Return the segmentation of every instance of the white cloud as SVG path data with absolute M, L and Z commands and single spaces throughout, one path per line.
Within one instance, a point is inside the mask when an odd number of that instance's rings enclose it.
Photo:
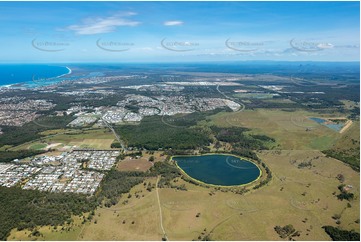
M 113 32 L 115 31 L 117 27 L 124 26 L 136 26 L 140 24 L 140 22 L 129 20 L 123 17 L 126 16 L 131 16 L 136 14 L 132 12 L 127 12 L 129 13 L 118 14 L 113 16 L 102 18 L 101 17 L 84 19 L 82 24 L 72 25 L 71 25 L 65 28 L 68 30 L 74 31 L 76 34 L 83 35 L 88 35 L 106 33 Z
M 152 51 L 155 49 L 151 47 L 141 47 L 143 48 L 139 48 L 139 50 L 144 51 Z
M 167 21 L 163 23 L 165 24 L 163 25 L 168 26 L 176 26 L 183 25 L 183 21 Z
M 360 47 L 360 46 L 356 44 L 354 45 L 339 45 L 333 46 L 336 48 L 352 49 L 359 49 Z
M 118 14 L 116 15 L 123 16 L 131 16 L 138 15 L 136 14 L 138 13 L 129 11 L 127 12 L 120 12 L 122 11 L 118 12 Z
M 317 48 L 322 49 L 329 49 L 335 47 L 330 43 L 321 43 L 317 45 Z

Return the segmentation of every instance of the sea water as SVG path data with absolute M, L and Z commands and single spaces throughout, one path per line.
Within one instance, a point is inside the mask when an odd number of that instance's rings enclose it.
M 71 71 L 68 67 L 60 65 L 33 64 L 0 64 L 0 86 L 4 86 L 18 84 L 29 84 L 32 86 L 40 85 L 40 80 L 59 78 L 66 75 L 71 73 Z

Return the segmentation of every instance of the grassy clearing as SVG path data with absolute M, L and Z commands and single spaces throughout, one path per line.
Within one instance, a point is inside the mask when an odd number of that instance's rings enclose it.
M 96 210 L 93 221 L 85 226 L 78 239 L 83 240 L 160 240 L 162 235 L 159 223 L 159 213 L 155 188 L 150 192 L 146 190 L 142 184 L 133 187 L 130 193 L 133 197 L 129 198 L 125 195 L 121 198 L 118 204 L 109 208 L 100 208 Z M 154 177 L 145 181 L 155 184 L 156 180 Z M 136 198 L 135 194 L 137 191 L 140 198 Z M 127 200 L 128 201 L 126 205 L 122 203 Z M 95 224 L 95 219 L 98 222 Z
M 328 151 L 324 152 L 333 157 L 343 161 L 355 167 L 356 168 L 360 166 L 360 122 L 356 121 L 344 132 L 340 136 L 332 147 Z
M 20 231 L 13 229 L 10 236 L 8 238 L 9 241 L 16 240 L 27 241 L 31 240 L 60 241 L 76 240 L 77 236 L 81 231 L 84 226 L 82 223 L 83 219 L 78 216 L 73 216 L 73 221 L 70 225 L 62 226 L 57 226 L 57 228 L 50 226 L 45 226 L 37 228 L 41 235 L 39 236 L 35 236 L 31 235 L 32 231 L 28 230 L 28 229 Z
M 109 139 L 85 139 L 77 141 L 77 140 L 69 142 L 68 145 L 75 146 L 79 148 L 86 148 L 105 149 L 110 149 L 112 144 L 114 140 L 113 138 Z
M 264 134 L 273 138 L 275 138 L 281 149 L 323 150 L 330 147 L 340 135 L 332 130 L 328 128 L 318 124 L 307 118 L 309 116 L 321 115 L 305 111 L 291 111 L 289 112 L 276 109 L 274 110 L 256 109 L 258 110 L 247 110 L 237 113 L 222 113 L 212 116 L 213 123 L 219 126 L 237 126 L 251 128 L 255 133 Z
M 94 139 L 95 136 L 98 139 L 106 139 L 113 138 L 112 134 L 109 130 L 105 129 L 92 129 L 90 130 L 79 130 L 79 132 L 73 133 L 68 133 L 60 134 L 56 136 L 48 138 L 50 139 L 48 140 L 56 140 L 63 141 L 62 143 L 68 142 L 73 140 L 88 139 Z
M 359 108 L 360 106 L 360 104 L 356 102 L 348 100 L 338 100 L 341 101 L 344 105 L 344 107 L 349 110 L 350 110 L 354 108 Z
M 74 132 L 74 130 L 72 129 L 54 129 L 50 130 L 47 130 L 40 133 L 41 135 L 45 136 L 54 135 L 67 132 Z
M 271 103 L 284 103 L 288 104 L 291 103 L 295 103 L 295 102 L 289 99 L 274 98 L 272 99 L 267 99 L 263 100 L 264 102 Z
M 62 134 L 50 137 L 51 138 L 44 138 L 45 141 L 49 143 L 61 143 L 67 146 L 76 146 L 79 148 L 85 148 L 106 149 L 110 149 L 111 144 L 114 140 L 113 134 L 109 131 L 105 129 L 97 129 L 93 130 L 87 130 L 79 132 L 75 134 Z
M 11 148 L 11 150 L 15 150 L 32 149 L 38 148 L 38 144 L 51 144 L 58 143 L 63 145 L 61 146 L 76 146 L 80 148 L 110 149 L 110 145 L 114 140 L 114 135 L 108 130 L 104 128 L 99 129 L 77 130 L 62 129 L 50 130 L 42 132 L 43 137 L 38 140 L 30 142 L 25 143 Z M 58 148 L 57 146 L 52 148 Z
M 149 169 L 152 165 L 152 163 L 147 160 L 149 159 L 143 158 L 136 159 L 132 159 L 129 157 L 125 158 L 125 159 L 118 163 L 117 168 L 120 171 L 145 171 Z
M 32 144 L 29 148 L 29 149 L 40 150 L 45 149 L 43 148 L 47 147 L 47 144 L 41 143 L 36 143 Z
M 337 141 L 334 146 L 336 148 L 355 147 L 360 145 L 355 141 L 360 141 L 360 123 L 359 121 L 355 121 L 348 130 L 346 130 L 343 134 Z
M 236 94 L 231 95 L 237 98 L 252 99 L 269 99 L 273 98 L 273 94 L 269 93 L 238 93 Z
M 9 145 L 5 145 L 1 147 L 0 150 L 1 151 L 5 151 L 11 148 L 13 146 Z

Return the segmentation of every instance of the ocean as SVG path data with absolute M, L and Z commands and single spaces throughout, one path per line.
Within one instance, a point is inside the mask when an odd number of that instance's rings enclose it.
M 37 80 L 53 78 L 57 78 L 71 73 L 71 71 L 68 67 L 64 66 L 51 65 L 41 64 L 0 64 L 0 86 L 3 86 L 17 84 L 27 84 L 31 86 L 36 85 Z

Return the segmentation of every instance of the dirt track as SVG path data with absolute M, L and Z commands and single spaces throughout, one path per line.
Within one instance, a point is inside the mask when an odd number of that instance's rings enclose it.
M 348 120 L 345 125 L 339 132 L 339 133 L 343 133 L 344 132 L 351 126 L 353 122 L 350 120 Z

